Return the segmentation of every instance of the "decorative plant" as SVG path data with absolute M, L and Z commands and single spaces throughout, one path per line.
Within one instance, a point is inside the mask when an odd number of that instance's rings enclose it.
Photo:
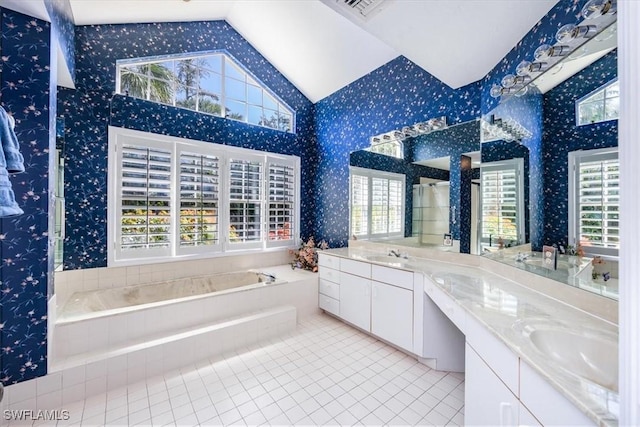
M 299 268 L 314 272 L 318 272 L 318 250 L 325 250 L 329 247 L 326 241 L 321 241 L 317 247 L 313 237 L 310 237 L 308 241 L 301 244 L 298 250 L 289 250 L 290 255 L 291 254 L 295 256 L 291 264 L 292 269 Z

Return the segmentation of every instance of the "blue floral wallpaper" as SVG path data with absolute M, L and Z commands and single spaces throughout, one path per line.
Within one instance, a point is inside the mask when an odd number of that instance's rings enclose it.
M 45 5 L 51 21 L 52 30 L 60 46 L 68 69 L 72 79 L 75 80 L 75 31 L 74 18 L 69 0 L 45 0 Z
M 544 95 L 544 130 L 543 134 L 544 160 L 544 205 L 543 210 L 545 214 L 543 231 L 545 244 L 561 243 L 565 244 L 568 240 L 568 153 L 572 151 L 614 147 L 618 145 L 618 121 L 614 120 L 582 126 L 576 126 L 575 109 L 575 101 L 617 78 L 617 50 L 613 50 L 593 64 Z
M 331 246 L 345 246 L 348 240 L 349 220 L 348 194 L 349 164 L 349 153 L 368 147 L 371 136 L 386 132 L 439 116 L 446 116 L 450 124 L 468 121 L 480 116 L 480 84 L 472 84 L 456 90 L 452 89 L 404 57 L 398 57 L 376 70 L 320 101 L 316 105 L 316 135 L 318 147 L 318 169 L 315 180 L 316 216 L 314 230 L 318 238 L 327 240 Z
M 0 79 L 0 89 L 2 96 L 2 106 L 16 118 L 16 132 L 24 158 L 25 172 L 11 178 L 16 200 L 25 213 L 15 218 L 0 219 L 0 333 L 1 372 L 0 381 L 4 384 L 11 384 L 46 374 L 47 332 L 47 283 L 49 263 L 48 258 L 48 220 L 49 216 L 48 179 L 50 131 L 49 111 L 50 79 L 50 23 L 39 20 L 2 7 L 2 71 Z
M 313 177 L 316 169 L 316 148 L 314 142 L 314 105 L 232 28 L 224 21 L 204 22 L 85 26 L 76 28 L 77 70 L 76 90 L 59 89 L 59 110 L 65 122 L 65 190 L 67 213 L 64 264 L 65 269 L 89 268 L 106 266 L 107 129 L 109 125 L 300 156 L 302 165 L 301 234 L 304 239 L 313 234 L 314 203 Z M 287 133 L 178 108 L 113 94 L 115 89 L 116 59 L 210 50 L 225 49 L 296 111 L 296 134 Z
M 420 183 L 420 177 L 439 179 L 446 181 L 450 180 L 448 171 L 415 164 L 405 160 L 364 150 L 360 150 L 350 153 L 350 166 L 355 166 L 363 168 L 391 172 L 405 175 L 405 236 L 412 236 L 413 190 L 412 185 Z M 405 141 L 405 149 L 407 146 L 409 141 Z

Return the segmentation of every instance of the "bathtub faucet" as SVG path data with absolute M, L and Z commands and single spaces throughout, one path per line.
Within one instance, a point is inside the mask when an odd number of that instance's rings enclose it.
M 276 276 L 274 275 L 262 272 L 257 273 L 267 279 L 267 283 L 272 283 L 276 281 Z

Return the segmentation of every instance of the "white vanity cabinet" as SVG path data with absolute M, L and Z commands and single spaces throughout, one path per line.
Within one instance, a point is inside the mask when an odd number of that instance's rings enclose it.
M 319 307 L 355 326 L 407 351 L 414 352 L 414 272 L 391 268 L 363 261 L 336 257 L 331 255 L 319 253 L 320 276 L 319 291 Z
M 339 288 L 340 274 L 340 258 L 320 253 L 318 262 L 319 266 L 319 307 L 324 310 L 335 315 L 339 315 L 339 308 L 340 292 Z
M 343 272 L 340 272 L 340 309 L 339 316 L 348 322 L 366 331 L 370 331 L 371 325 L 371 280 L 366 278 Z
M 413 351 L 413 327 L 414 323 L 413 302 L 413 273 L 406 271 L 394 269 L 377 265 L 372 265 L 372 285 L 371 308 L 371 332 L 382 339 L 409 351 Z

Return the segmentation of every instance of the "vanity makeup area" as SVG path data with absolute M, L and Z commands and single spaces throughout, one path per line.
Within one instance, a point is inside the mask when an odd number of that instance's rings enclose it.
M 575 105 L 577 100 L 599 101 L 597 89 L 608 87 L 603 101 L 606 111 L 617 109 L 614 99 L 617 64 L 615 15 L 605 15 L 595 28 L 565 29 L 566 34 L 559 31 L 557 45 L 545 47 L 524 62 L 491 91 L 501 102 L 480 120 L 439 127 L 423 133 L 415 126 L 400 130 L 402 159 L 387 155 L 392 151 L 374 148 L 385 135 L 372 137 L 372 148 L 352 153 L 351 228 L 349 247 L 320 252 L 319 306 L 325 311 L 410 354 L 436 370 L 465 372 L 465 425 L 617 425 L 619 409 L 618 391 L 617 260 L 617 232 L 617 166 L 606 163 L 617 150 L 617 120 L 605 120 L 579 125 L 576 118 L 588 113 Z M 400 235 L 358 237 L 363 213 L 354 214 L 354 177 L 365 169 L 404 175 L 404 223 Z M 600 169 L 601 207 L 604 213 L 599 219 L 590 214 L 589 202 L 595 203 L 588 186 L 592 163 L 574 161 L 591 152 L 608 169 L 606 178 Z M 542 256 L 543 246 L 554 246 L 567 252 L 558 256 L 555 268 L 546 268 Z M 442 245 L 450 234 L 453 245 Z M 565 44 L 572 48 L 558 53 Z

